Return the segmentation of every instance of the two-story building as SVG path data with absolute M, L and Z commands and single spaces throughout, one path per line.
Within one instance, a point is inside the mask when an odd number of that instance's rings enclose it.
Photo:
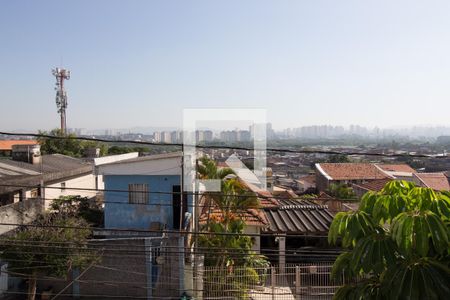
M 178 231 L 187 228 L 190 219 L 188 212 L 192 215 L 192 196 L 182 196 L 182 165 L 183 157 L 181 152 L 138 157 L 108 163 L 104 161 L 96 166 L 96 174 L 104 181 L 98 185 L 104 187 L 104 230 L 96 230 L 95 235 L 104 237 L 110 243 L 118 247 L 124 243 L 135 246 L 135 251 L 145 253 L 138 259 L 127 256 L 117 258 L 103 259 L 102 264 L 109 268 L 112 264 L 117 269 L 117 264 L 121 264 L 120 270 L 126 273 L 131 271 L 127 264 L 141 264 L 147 285 L 147 290 L 115 291 L 116 295 L 131 295 L 149 299 L 160 298 L 175 299 L 180 297 L 184 290 L 185 260 L 184 256 L 186 236 Z M 114 278 L 118 275 L 109 271 L 106 275 L 103 269 L 102 278 Z M 92 295 L 93 291 L 86 291 Z

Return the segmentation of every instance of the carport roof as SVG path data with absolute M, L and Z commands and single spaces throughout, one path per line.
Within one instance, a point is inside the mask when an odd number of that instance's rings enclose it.
M 264 211 L 269 222 L 269 227 L 264 231 L 277 233 L 296 234 L 326 234 L 328 231 L 333 218 L 333 214 L 329 212 L 327 206 L 319 205 L 307 200 L 296 201 L 298 200 L 282 200 L 279 206 L 269 207 L 265 208 Z

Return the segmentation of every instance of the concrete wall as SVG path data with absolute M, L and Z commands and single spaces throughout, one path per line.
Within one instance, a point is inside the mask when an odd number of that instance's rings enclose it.
M 105 228 L 124 228 L 149 229 L 151 222 L 159 222 L 166 225 L 168 229 L 173 229 L 173 219 L 172 196 L 173 186 L 181 184 L 180 175 L 104 175 L 105 189 Z M 128 184 L 148 184 L 149 188 L 149 204 L 145 205 L 141 204 L 130 204 L 128 192 L 116 192 L 107 190 L 119 190 L 128 191 Z M 188 211 L 192 213 L 192 205 L 189 196 L 188 203 Z M 164 192 L 162 193 L 150 193 L 152 192 Z
M 0 222 L 4 223 L 21 224 L 26 224 L 32 222 L 43 210 L 43 200 L 36 198 L 34 199 L 27 199 L 23 201 L 3 206 L 0 207 Z M 1 225 L 0 228 L 0 235 L 12 230 L 18 226 Z
M 259 226 L 247 225 L 244 228 L 244 233 L 247 234 L 259 234 L 260 232 L 260 228 Z M 260 253 L 260 236 L 251 236 L 252 240 L 254 240 L 252 250 L 258 253 Z
M 62 294 L 74 294 L 74 297 L 61 296 L 57 299 L 77 299 L 77 295 L 82 299 L 179 299 L 184 289 L 184 259 L 183 252 L 179 250 L 180 242 L 178 237 L 168 238 L 130 238 L 99 240 L 90 242 L 90 247 L 99 249 L 99 260 L 83 274 L 76 271 L 69 275 L 67 280 L 42 280 L 38 282 L 38 291 L 52 289 L 53 296 L 67 286 L 71 280 L 79 276 L 81 277 Z
M 316 187 L 319 192 L 327 190 L 329 186 L 329 182 L 327 178 L 316 169 Z
M 46 210 L 48 208 L 51 202 L 51 199 L 55 199 L 61 196 L 78 195 L 91 198 L 96 196 L 97 192 L 90 190 L 73 190 L 69 188 L 91 189 L 95 189 L 96 187 L 95 181 L 96 183 L 95 175 L 91 174 L 88 174 L 83 176 L 77 177 L 67 180 L 61 181 L 51 184 L 47 185 L 44 192 Z M 63 182 L 65 185 L 65 189 L 61 189 L 63 186 Z

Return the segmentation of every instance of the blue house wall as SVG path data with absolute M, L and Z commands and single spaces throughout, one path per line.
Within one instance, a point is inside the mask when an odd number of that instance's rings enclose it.
M 180 175 L 104 175 L 105 191 L 105 228 L 149 229 L 151 222 L 159 222 L 166 225 L 168 229 L 173 229 L 173 217 L 172 196 L 173 186 L 177 185 L 181 185 Z M 109 190 L 117 190 L 128 191 L 128 184 L 148 184 L 149 190 L 149 204 L 133 204 L 129 203 L 129 196 L 127 192 L 117 192 Z M 192 197 L 188 197 L 188 211 L 192 213 L 192 208 L 191 201 Z M 163 193 L 151 193 L 154 192 L 167 192 L 167 194 Z

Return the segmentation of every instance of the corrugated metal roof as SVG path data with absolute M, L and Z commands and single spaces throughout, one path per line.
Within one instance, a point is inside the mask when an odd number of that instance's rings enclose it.
M 41 163 L 35 164 L 7 159 L 0 161 L 0 169 L 8 170 L 20 173 L 19 175 L 33 175 L 50 173 L 68 171 L 81 168 L 87 167 L 87 166 L 92 168 L 92 164 L 84 160 L 60 154 L 53 154 L 49 155 L 45 155 L 41 156 Z
M 81 159 L 73 158 L 68 156 L 56 154 L 41 156 L 41 163 L 34 164 L 6 159 L 0 161 L 0 178 L 3 183 L 11 186 L 0 186 L 0 193 L 6 193 L 16 190 L 23 185 L 38 185 L 42 179 L 46 183 L 83 174 L 92 173 L 93 171 L 93 164 L 87 162 Z M 14 186 L 15 183 L 19 186 Z
M 328 231 L 334 215 L 328 210 L 327 206 L 319 205 L 307 200 L 290 200 L 281 200 L 279 206 L 269 207 L 265 208 L 264 211 L 269 222 L 269 227 L 265 230 L 268 232 L 272 232 L 292 234 L 296 233 L 297 234 L 326 234 Z
M 14 175 L 37 175 L 41 173 L 29 169 L 10 164 L 11 161 L 7 161 L 5 160 L 4 162 L 0 162 L 0 177 L 3 175 L 9 176 Z

